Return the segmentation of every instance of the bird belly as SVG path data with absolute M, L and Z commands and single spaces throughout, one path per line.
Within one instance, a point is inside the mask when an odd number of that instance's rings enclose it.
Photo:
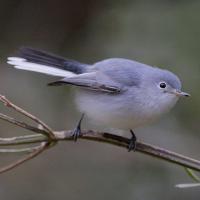
M 148 123 L 153 120 L 155 116 L 154 117 L 148 114 L 148 115 L 141 111 L 142 109 L 138 106 L 134 105 L 134 102 L 124 98 L 123 96 L 114 94 L 96 93 L 82 90 L 77 92 L 76 97 L 76 102 L 81 112 L 86 114 L 94 123 L 99 123 L 97 124 L 109 127 L 123 129 L 129 129 L 137 127 Z

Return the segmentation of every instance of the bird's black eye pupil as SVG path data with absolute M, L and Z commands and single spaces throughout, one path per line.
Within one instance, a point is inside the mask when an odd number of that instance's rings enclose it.
M 166 83 L 162 82 L 161 84 L 160 82 L 160 88 L 166 88 Z

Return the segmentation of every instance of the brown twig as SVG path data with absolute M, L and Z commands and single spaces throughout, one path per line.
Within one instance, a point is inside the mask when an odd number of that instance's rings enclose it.
M 16 153 L 25 151 L 30 153 L 26 156 L 4 167 L 0 168 L 0 173 L 2 173 L 10 170 L 35 157 L 44 151 L 47 147 L 52 146 L 56 143 L 55 136 L 53 130 L 47 125 L 42 121 L 36 117 L 13 103 L 4 96 L 0 94 L 0 101 L 7 107 L 9 107 L 13 109 L 19 113 L 25 116 L 38 124 L 38 127 L 40 126 L 43 128 L 39 128 L 32 126 L 24 122 L 19 121 L 13 118 L 8 116 L 1 113 L 0 114 L 0 119 L 16 125 L 25 129 L 30 130 L 34 132 L 43 134 L 46 138 L 47 141 L 42 142 L 39 147 L 32 147 L 24 149 L 12 149 L 12 152 L 16 152 Z M 2 152 L 11 152 L 11 150 L 9 149 L 2 149 Z
M 4 114 L 0 113 L 0 119 L 1 119 L 8 122 L 12 124 L 14 124 L 20 127 L 34 132 L 43 134 L 48 136 L 45 130 L 44 129 L 40 129 L 36 127 L 26 124 L 28 123 L 22 122 L 20 121 L 8 116 Z
M 6 148 L 4 149 L 0 148 L 0 153 L 8 154 L 15 153 L 20 153 L 24 154 L 31 153 L 38 149 L 39 146 L 33 146 L 35 147 L 20 148 Z
M 48 137 L 49 138 L 53 140 L 55 139 L 54 136 L 53 131 L 49 126 L 39 119 L 33 115 L 21 108 L 17 106 L 5 97 L 6 96 L 0 95 L 0 101 L 7 107 L 9 107 L 13 109 L 27 117 L 36 122 L 37 124 L 43 126 L 41 127 L 47 131 L 45 132 Z
M 8 171 L 18 166 L 31 159 L 35 157 L 41 153 L 47 148 L 48 144 L 48 142 L 45 142 L 43 143 L 35 150 L 31 153 L 24 157 L 23 157 L 20 159 L 10 164 L 0 168 L 0 173 L 3 173 Z

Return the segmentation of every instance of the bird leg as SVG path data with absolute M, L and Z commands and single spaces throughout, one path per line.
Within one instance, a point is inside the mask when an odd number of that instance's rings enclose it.
M 75 142 L 76 142 L 78 138 L 81 134 L 81 123 L 84 117 L 84 114 L 82 114 L 80 119 L 78 123 L 71 136 Z
M 137 139 L 132 129 L 130 131 L 132 136 L 129 142 L 128 147 L 128 152 L 132 151 L 131 150 L 135 151 L 136 147 L 136 143 Z

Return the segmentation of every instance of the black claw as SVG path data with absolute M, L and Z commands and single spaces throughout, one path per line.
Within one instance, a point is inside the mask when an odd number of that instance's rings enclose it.
M 76 142 L 78 138 L 81 134 L 81 123 L 84 117 L 84 115 L 83 113 L 78 123 L 76 128 L 74 130 L 72 136 L 74 141 Z
M 132 151 L 131 150 L 135 151 L 136 147 L 136 143 L 137 139 L 133 131 L 134 130 L 130 130 L 130 131 L 132 135 L 132 136 L 128 145 L 128 152 Z

